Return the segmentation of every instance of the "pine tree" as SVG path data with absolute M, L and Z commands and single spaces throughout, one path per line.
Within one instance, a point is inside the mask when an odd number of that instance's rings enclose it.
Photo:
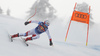
M 8 8 L 7 13 L 7 15 L 10 16 L 10 10 Z
M 1 11 L 3 11 L 0 6 L 0 14 L 4 13 Z
M 82 4 L 77 4 L 76 8 L 74 9 L 77 11 L 88 13 L 89 13 L 89 5 L 87 3 L 83 2 Z M 90 25 L 93 25 L 94 24 L 93 20 L 92 13 L 90 13 Z M 90 10 L 91 12 L 91 9 Z
M 49 0 L 37 0 L 33 5 L 30 10 L 29 12 L 28 10 L 29 16 L 30 16 L 34 15 L 35 11 L 36 13 L 35 16 L 37 20 L 38 17 L 38 20 L 43 20 L 47 19 L 47 18 L 51 20 L 51 18 L 55 18 L 57 16 L 53 14 L 57 13 L 56 12 L 56 11 L 53 7 L 52 5 L 51 7 L 51 3 L 50 5 Z M 36 9 L 36 11 L 34 10 Z

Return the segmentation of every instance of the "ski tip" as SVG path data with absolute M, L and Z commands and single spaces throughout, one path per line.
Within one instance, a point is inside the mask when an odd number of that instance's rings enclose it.
M 13 42 L 12 36 L 11 38 L 11 42 Z
M 10 41 L 13 42 L 13 40 Z
M 29 46 L 27 43 L 26 46 Z

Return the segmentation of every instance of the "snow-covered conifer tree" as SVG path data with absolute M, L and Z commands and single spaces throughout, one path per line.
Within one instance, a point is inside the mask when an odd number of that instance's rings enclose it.
M 54 6 L 51 6 L 50 2 L 49 4 L 49 0 L 37 0 L 33 5 L 30 10 L 29 12 L 28 10 L 29 16 L 35 15 L 34 14 L 35 13 L 36 13 L 35 16 L 36 18 L 36 19 L 40 20 L 44 20 L 48 18 L 49 20 L 53 20 L 51 19 L 56 17 L 55 12 L 56 14 L 56 10 L 52 7 Z
M 10 15 L 10 10 L 8 8 L 7 13 L 7 15 L 11 16 Z
M 3 12 L 3 11 L 0 6 L 0 14 L 4 13 Z
M 89 13 L 89 5 L 87 3 L 83 2 L 82 4 L 77 4 L 76 8 L 74 9 L 77 11 L 88 13 Z M 90 11 L 90 25 L 93 25 L 94 24 L 92 14 Z M 91 12 L 91 9 L 90 10 Z

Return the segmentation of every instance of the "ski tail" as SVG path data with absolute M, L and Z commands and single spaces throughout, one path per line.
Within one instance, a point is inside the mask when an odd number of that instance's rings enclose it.
M 26 43 L 25 39 L 24 39 L 21 37 L 20 37 L 25 45 L 28 46 L 29 46 L 28 43 Z
M 7 32 L 8 36 L 11 42 L 13 42 L 13 40 L 11 36 L 8 32 L 7 30 Z

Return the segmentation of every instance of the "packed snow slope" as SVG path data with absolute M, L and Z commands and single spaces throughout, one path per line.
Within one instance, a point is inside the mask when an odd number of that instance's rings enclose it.
M 28 47 L 24 45 L 21 39 L 19 38 L 15 38 L 13 42 L 10 42 L 10 40 L 8 36 L 8 33 L 12 35 L 13 34 L 19 33 L 23 33 L 31 29 L 36 27 L 38 25 L 33 23 L 26 26 L 25 27 L 24 22 L 27 20 L 17 19 L 9 16 L 1 15 L 0 16 L 0 56 L 100 56 L 100 28 L 99 26 L 100 24 L 94 24 L 94 25 L 90 27 L 89 33 L 89 37 L 88 46 L 85 46 L 86 40 L 86 35 L 87 25 L 85 24 L 74 22 L 72 22 L 69 32 L 69 34 L 66 42 L 64 41 L 65 39 L 65 37 L 67 30 L 69 22 L 70 21 L 63 21 L 59 19 L 57 19 L 52 22 L 51 23 L 49 27 L 49 30 L 53 40 L 54 47 L 49 46 L 49 40 L 46 34 L 44 32 L 41 36 L 40 34 L 40 38 L 36 40 L 30 41 L 28 42 L 29 46 Z

